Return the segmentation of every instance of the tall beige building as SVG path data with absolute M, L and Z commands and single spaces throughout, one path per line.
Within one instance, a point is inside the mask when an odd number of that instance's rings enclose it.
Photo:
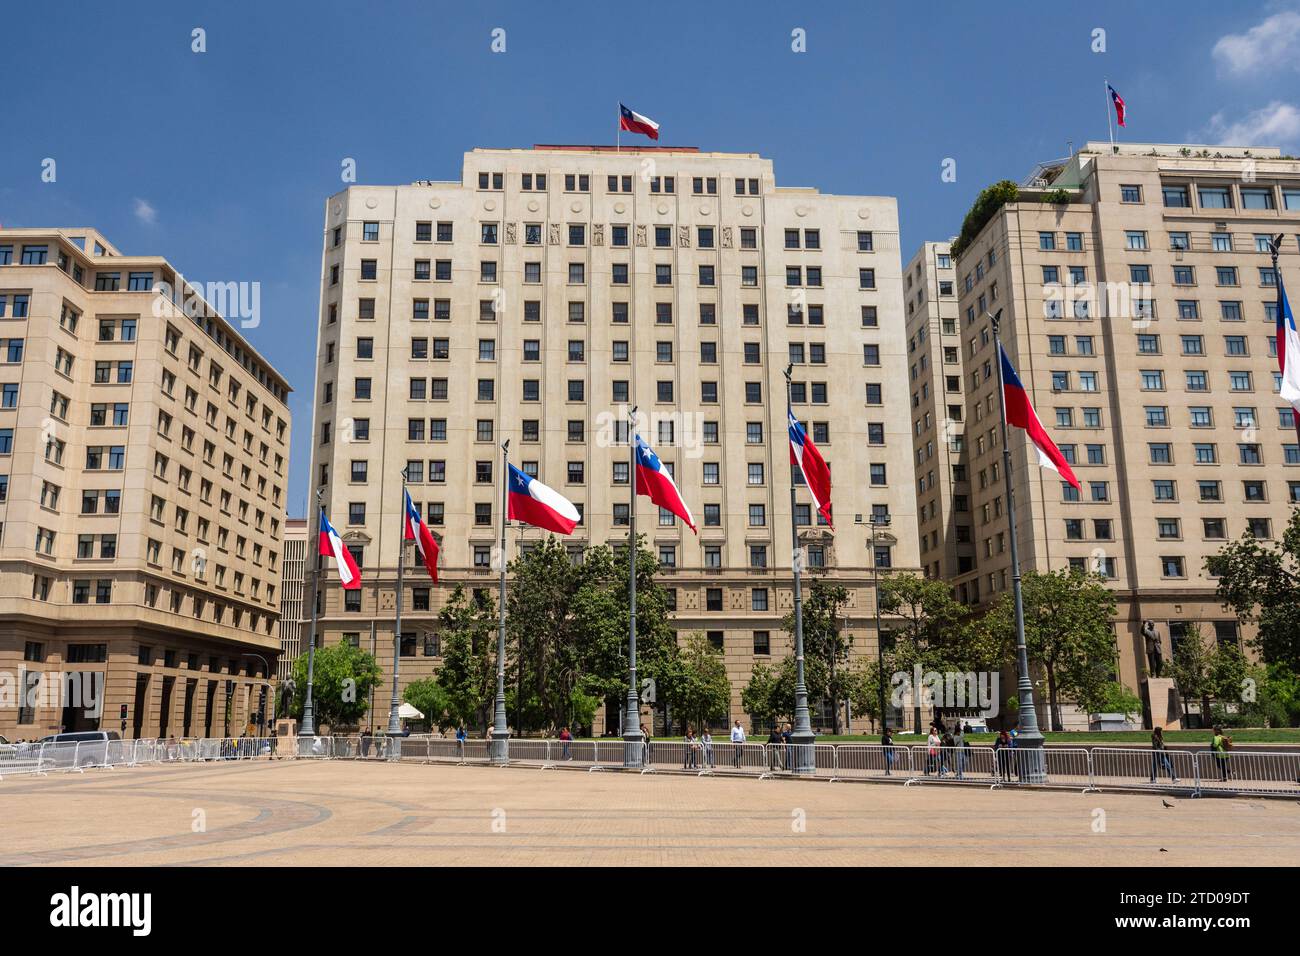
M 0 734 L 27 740 L 66 728 L 115 730 L 128 737 L 238 734 L 261 707 L 276 653 L 281 544 L 290 433 L 287 384 L 271 365 L 161 257 L 123 255 L 94 229 L 0 229 L 0 638 L 0 670 L 14 689 L 39 688 L 0 709 Z M 71 704 L 59 689 L 93 687 L 98 679 L 105 685 L 96 705 L 92 691 Z
M 278 661 L 278 677 L 282 681 L 291 676 L 295 660 L 304 648 L 304 636 L 306 632 L 305 614 L 309 614 L 310 606 L 304 602 L 309 564 L 309 553 L 308 518 L 288 518 L 285 523 L 282 550 L 281 605 L 279 622 L 280 650 Z
M 1285 237 L 1279 267 L 1294 288 L 1300 287 L 1300 162 L 1271 149 L 1138 144 L 1089 143 L 1071 158 L 1039 166 L 1016 201 L 1000 208 L 956 259 L 965 397 L 964 466 L 970 487 L 975 564 L 952 580 L 961 600 L 986 605 L 1010 586 L 999 438 L 996 355 L 987 313 L 1002 310 L 1003 340 L 1041 418 L 1083 483 L 1078 496 L 1036 461 L 1022 433 L 1014 431 L 1013 470 L 1023 569 L 1045 570 L 1076 566 L 1101 570 L 1117 596 L 1118 677 L 1138 691 L 1155 663 L 1141 634 L 1143 622 L 1155 622 L 1165 662 L 1193 624 L 1205 639 L 1237 642 L 1248 636 L 1214 597 L 1215 581 L 1206 572 L 1204 559 L 1246 532 L 1264 540 L 1279 536 L 1300 497 L 1300 450 L 1290 411 L 1278 396 L 1275 330 L 1276 287 L 1266 241 L 1277 233 Z
M 402 468 L 414 499 L 443 543 L 441 584 L 432 588 L 417 565 L 405 578 L 401 682 L 433 673 L 441 658 L 435 615 L 455 583 L 493 589 L 501 440 L 511 439 L 511 461 L 576 502 L 585 518 L 567 543 L 573 548 L 626 541 L 628 486 L 626 434 L 617 425 L 629 406 L 639 406 L 643 433 L 672 470 L 699 523 L 698 537 L 641 498 L 638 525 L 660 558 L 662 580 L 674 590 L 678 631 L 704 633 L 725 655 L 732 682 L 732 717 L 742 717 L 740 694 L 755 661 L 778 661 L 788 650 L 780 619 L 791 608 L 789 470 L 783 370 L 793 362 L 794 407 L 834 469 L 837 534 L 815 520 L 805 491 L 797 517 L 810 568 L 836 576 L 849 587 L 848 624 L 861 653 L 875 654 L 867 518 L 877 510 L 891 514 L 894 541 L 881 544 L 881 566 L 918 567 L 896 204 L 893 198 L 823 195 L 814 189 L 777 186 L 772 163 L 755 154 L 701 152 L 695 149 L 538 146 L 532 149 L 477 149 L 465 155 L 462 181 L 351 187 L 326 201 L 311 483 L 323 487 L 330 518 L 359 557 L 365 586 L 346 597 L 329 575 L 321 606 L 322 640 L 373 647 L 390 675 Z M 510 529 L 509 552 L 541 538 L 541 531 Z M 387 711 L 387 684 L 373 719 L 382 727 Z
M 969 478 L 964 465 L 965 398 L 955 270 L 948 242 L 924 242 L 904 270 L 904 287 L 914 463 L 916 474 L 920 560 L 925 577 L 946 580 L 970 571 L 974 562 L 974 547 L 971 530 Z

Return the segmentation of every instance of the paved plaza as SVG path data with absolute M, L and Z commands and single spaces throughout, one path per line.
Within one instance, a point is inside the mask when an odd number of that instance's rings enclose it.
M 1291 800 L 1188 798 L 1109 793 L 991 791 L 975 787 L 877 785 L 796 781 L 376 763 L 295 761 L 141 767 L 34 778 L 10 778 L 0 783 L 0 813 L 5 821 L 0 863 L 6 865 L 652 865 L 916 865 L 920 864 L 1047 865 L 1291 865 L 1300 854 L 1300 805 Z

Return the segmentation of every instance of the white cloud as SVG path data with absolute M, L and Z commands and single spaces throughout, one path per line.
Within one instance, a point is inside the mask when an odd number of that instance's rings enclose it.
M 154 225 L 157 221 L 157 209 L 146 200 L 141 198 L 134 199 L 134 214 L 139 221 L 148 225 Z
M 1300 110 L 1295 105 L 1280 101 L 1273 101 L 1263 108 L 1229 117 L 1223 112 L 1216 113 L 1210 120 L 1207 127 L 1208 135 L 1207 142 L 1221 145 L 1244 146 L 1287 146 L 1300 142 Z
M 1229 34 L 1222 37 L 1213 48 L 1213 56 L 1229 73 L 1242 74 L 1265 70 L 1276 72 L 1287 69 L 1300 69 L 1300 12 L 1284 11 L 1271 16 L 1242 34 Z

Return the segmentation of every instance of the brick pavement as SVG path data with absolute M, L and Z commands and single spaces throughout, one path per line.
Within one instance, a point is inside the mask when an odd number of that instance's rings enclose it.
M 9 778 L 0 784 L 0 814 L 5 822 L 0 864 L 393 865 L 917 865 L 932 864 L 1051 865 L 1291 865 L 1300 854 L 1300 804 L 1287 800 L 1165 798 L 1155 794 L 996 791 L 935 785 L 913 787 L 797 781 L 401 764 L 297 761 L 143 767 L 34 778 Z M 1105 832 L 1094 832 L 1098 810 L 1104 811 Z

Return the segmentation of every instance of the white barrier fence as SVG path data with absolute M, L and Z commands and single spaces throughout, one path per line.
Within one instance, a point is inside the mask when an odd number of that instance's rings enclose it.
M 909 785 L 937 783 L 976 784 L 994 787 L 1041 785 L 1089 790 L 1142 789 L 1285 795 L 1300 795 L 1300 752 L 1150 750 L 1135 748 L 994 748 L 983 746 L 929 748 L 925 745 L 781 744 L 654 740 L 645 743 L 605 740 L 512 739 L 507 742 L 505 762 L 492 759 L 498 744 L 486 739 L 459 740 L 425 735 L 405 737 L 338 735 L 286 738 L 264 737 L 118 740 L 20 744 L 0 757 L 0 778 L 64 771 L 79 772 L 173 762 L 245 761 L 271 759 L 404 760 L 425 763 L 532 765 L 544 769 L 566 767 L 590 770 L 625 769 L 640 771 L 842 780 L 901 780 Z

